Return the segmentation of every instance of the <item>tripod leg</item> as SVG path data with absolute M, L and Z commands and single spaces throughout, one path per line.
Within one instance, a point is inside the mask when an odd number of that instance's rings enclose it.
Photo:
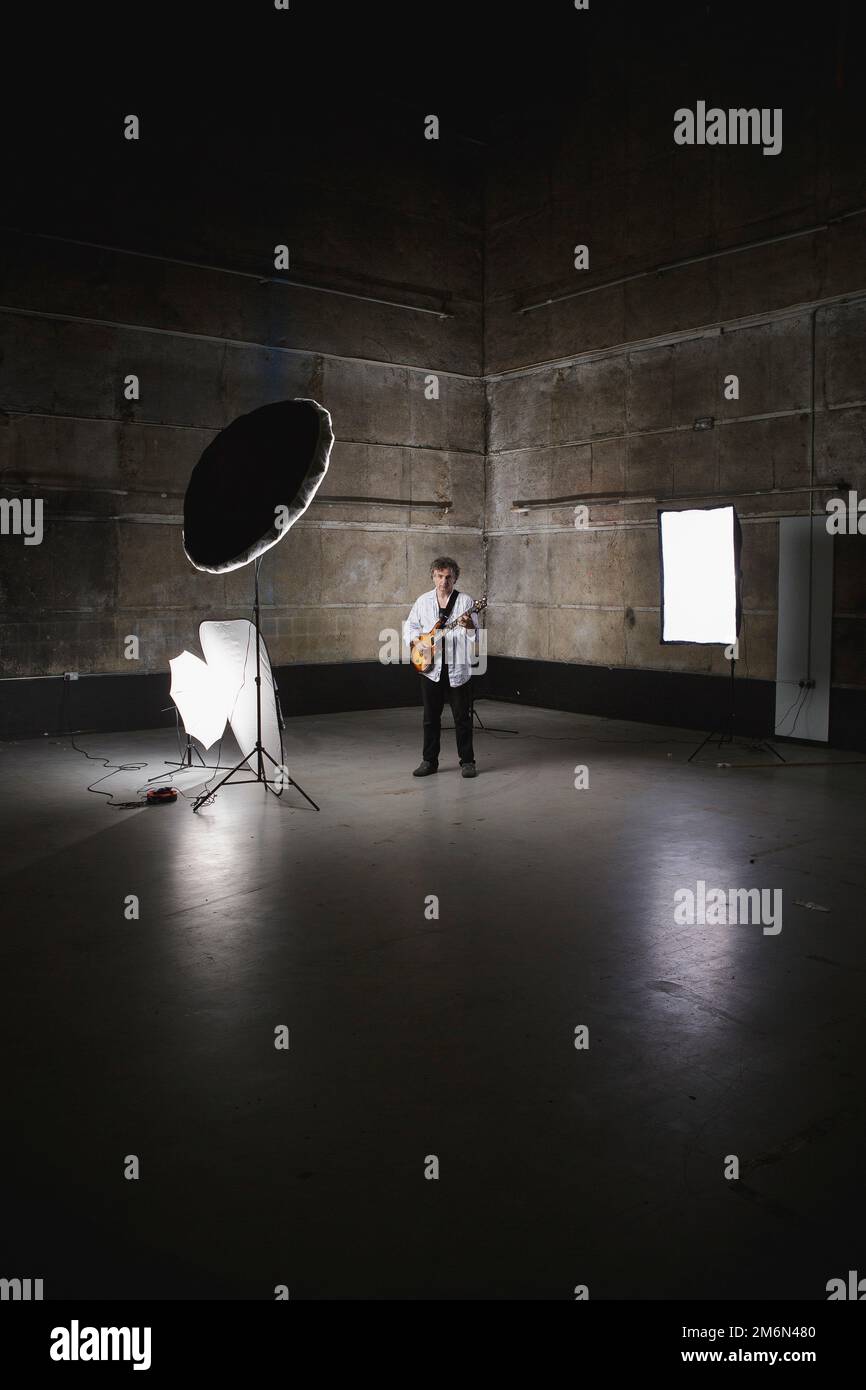
M 691 762 L 714 737 L 717 730 L 713 730 L 709 733 L 708 733 L 699 746 L 692 753 L 687 760 L 687 762 Z
M 264 783 L 266 791 L 270 791 L 275 797 L 280 797 L 285 789 L 282 784 L 279 791 L 275 791 L 270 784 L 272 781 L 276 782 L 276 778 L 268 778 L 264 765 L 263 759 L 267 758 L 281 774 L 280 781 L 283 782 L 282 773 L 284 769 L 284 764 L 278 763 L 268 751 L 263 746 L 260 751 L 262 758 L 262 767 L 263 775 L 262 779 Z
M 195 753 L 200 767 L 206 769 L 207 765 L 198 747 L 192 741 L 188 734 L 185 753 L 182 761 L 172 760 L 164 760 L 164 765 L 175 768 L 178 772 L 188 770 L 193 767 L 192 754 Z M 159 780 L 160 773 L 148 779 L 148 783 Z
M 247 758 L 245 757 L 233 768 L 212 788 L 198 797 L 193 804 L 193 812 L 197 811 L 200 805 L 209 800 L 223 785 L 229 781 L 232 776 L 247 764 Z
M 298 783 L 290 777 L 289 780 L 290 785 L 294 786 L 317 811 L 320 811 L 320 808 Z
M 475 708 L 475 703 L 473 698 L 471 713 L 473 720 L 477 721 L 478 726 L 481 730 L 496 733 L 502 733 L 516 735 L 520 732 L 515 729 L 493 726 L 486 726 L 481 719 Z
M 320 811 L 320 807 L 313 800 L 295 780 L 290 777 L 288 779 L 289 785 L 294 786 L 317 811 Z M 280 768 L 280 764 L 263 748 L 262 753 L 273 763 L 275 767 Z M 275 795 L 282 795 L 282 790 L 280 793 L 272 792 Z M 266 778 L 266 786 L 269 785 Z

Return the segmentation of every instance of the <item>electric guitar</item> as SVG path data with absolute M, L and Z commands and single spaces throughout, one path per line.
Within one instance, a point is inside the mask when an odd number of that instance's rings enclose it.
M 440 619 L 427 633 L 419 634 L 411 648 L 411 663 L 419 673 L 424 673 L 430 670 L 434 663 L 435 657 L 435 645 L 437 631 L 442 633 L 462 624 L 462 618 L 467 613 L 481 612 L 488 604 L 488 598 L 484 597 L 475 601 L 465 613 L 443 625 Z

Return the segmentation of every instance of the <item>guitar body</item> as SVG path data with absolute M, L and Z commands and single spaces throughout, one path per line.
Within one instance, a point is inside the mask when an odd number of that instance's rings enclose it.
M 419 635 L 411 648 L 410 659 L 413 666 L 418 672 L 423 674 L 430 670 L 435 661 L 435 645 L 437 632 L 456 627 L 462 621 L 458 618 L 446 624 L 444 629 L 440 620 L 428 631 Z M 487 605 L 486 597 L 476 601 L 465 613 L 481 612 Z
M 411 650 L 411 662 L 417 671 L 424 673 L 433 667 L 435 656 L 435 634 L 441 624 L 437 622 L 429 632 L 420 634 Z

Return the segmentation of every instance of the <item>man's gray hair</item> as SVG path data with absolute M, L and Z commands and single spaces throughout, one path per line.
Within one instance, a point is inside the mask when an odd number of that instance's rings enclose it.
M 459 578 L 460 572 L 460 568 L 456 561 L 452 558 L 447 556 L 441 556 L 433 560 L 430 571 L 431 580 L 435 570 L 449 569 L 453 572 L 455 583 Z

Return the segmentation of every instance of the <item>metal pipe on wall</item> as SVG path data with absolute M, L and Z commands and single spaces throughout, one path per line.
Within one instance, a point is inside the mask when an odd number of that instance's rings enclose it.
M 577 290 L 568 292 L 514 308 L 514 312 L 521 315 L 552 305 L 655 275 L 720 258 L 729 255 L 737 254 L 786 241 L 828 231 L 832 226 L 849 218 L 866 214 L 866 208 L 857 208 L 810 227 L 742 244 L 660 265 Z
M 668 495 L 644 495 L 638 496 L 622 493 L 594 494 L 585 493 L 546 499 L 513 500 L 511 510 L 515 513 L 581 504 L 607 505 L 618 504 L 627 505 L 641 503 L 666 503 L 703 500 L 722 500 L 719 491 Z M 813 484 L 781 488 L 771 488 L 751 490 L 729 489 L 727 494 L 736 498 L 809 493 L 847 489 L 848 483 L 841 480 L 833 483 Z

